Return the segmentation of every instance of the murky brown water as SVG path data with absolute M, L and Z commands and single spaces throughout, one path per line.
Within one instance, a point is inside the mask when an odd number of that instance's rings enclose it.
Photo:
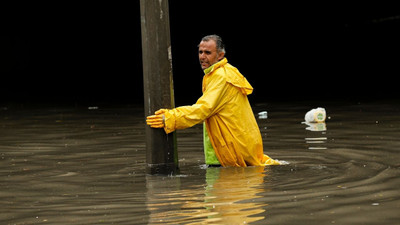
M 396 102 L 354 104 L 342 103 L 316 104 L 308 103 L 262 104 L 254 105 L 254 112 L 268 111 L 268 119 L 258 119 L 259 125 L 263 135 L 265 152 L 273 157 L 291 163 L 285 166 L 238 168 L 205 168 L 202 146 L 202 127 L 198 126 L 178 132 L 178 146 L 181 174 L 176 176 L 150 176 L 145 174 L 145 154 L 143 109 L 139 106 L 32 107 L 6 106 L 0 109 L 0 224 L 255 224 L 399 224 L 400 194 L 400 104 Z M 318 106 L 326 107 L 328 118 L 325 126 L 313 128 L 301 123 L 307 111 Z

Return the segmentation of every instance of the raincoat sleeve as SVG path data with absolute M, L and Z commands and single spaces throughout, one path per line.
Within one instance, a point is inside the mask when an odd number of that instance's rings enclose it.
M 195 125 L 201 122 L 218 112 L 221 108 L 226 102 L 226 98 L 224 98 L 228 85 L 225 79 L 222 74 L 215 73 L 208 79 L 210 79 L 206 89 L 196 103 L 190 106 L 184 106 L 169 110 L 165 110 L 164 114 L 165 116 L 165 124 L 164 129 L 166 133 L 170 133 L 177 129 L 184 129 Z

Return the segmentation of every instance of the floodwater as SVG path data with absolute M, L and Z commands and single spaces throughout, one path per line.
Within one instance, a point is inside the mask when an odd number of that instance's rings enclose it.
M 180 174 L 172 176 L 156 176 L 146 175 L 143 107 L 133 105 L 114 105 L 57 107 L 47 106 L 1 106 L 0 114 L 0 224 L 308 224 L 399 224 L 400 218 L 400 103 L 394 102 L 341 103 L 297 103 L 254 104 L 254 113 L 268 111 L 268 119 L 257 119 L 262 133 L 265 153 L 272 157 L 290 163 L 281 166 L 238 168 L 205 168 L 202 144 L 202 127 L 198 126 L 177 132 L 180 169 Z M 320 106 L 327 110 L 327 122 L 313 127 L 303 123 L 305 112 Z

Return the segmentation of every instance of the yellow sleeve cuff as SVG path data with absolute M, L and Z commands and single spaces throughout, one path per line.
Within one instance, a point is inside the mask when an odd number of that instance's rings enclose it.
M 165 116 L 165 120 L 164 131 L 168 134 L 174 131 L 176 126 L 175 125 L 176 121 L 175 116 L 172 110 L 168 110 L 164 113 Z

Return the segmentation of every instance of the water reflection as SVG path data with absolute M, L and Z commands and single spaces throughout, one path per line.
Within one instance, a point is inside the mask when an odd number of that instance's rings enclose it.
M 311 131 L 326 131 L 326 124 L 325 122 L 319 123 L 314 123 L 306 122 L 302 122 L 308 126 L 304 129 Z
M 322 150 L 327 149 L 326 144 L 328 139 L 326 135 L 326 130 L 327 130 L 325 122 L 320 123 L 316 123 L 304 122 L 302 123 L 308 125 L 305 129 L 312 132 L 307 132 L 307 134 L 305 138 L 305 141 L 307 145 L 309 150 Z
M 266 192 L 263 186 L 265 174 L 264 167 L 232 168 L 215 168 L 211 167 L 206 169 L 205 180 L 205 184 L 188 185 L 181 185 L 188 180 L 192 179 L 180 176 L 174 177 L 147 176 L 147 207 L 150 212 L 150 217 L 149 222 L 155 224 L 184 224 L 188 223 L 193 224 L 203 223 L 234 224 L 244 224 L 265 219 L 265 201 L 256 201 L 261 198 L 260 193 Z M 180 188 L 183 186 L 187 188 Z

